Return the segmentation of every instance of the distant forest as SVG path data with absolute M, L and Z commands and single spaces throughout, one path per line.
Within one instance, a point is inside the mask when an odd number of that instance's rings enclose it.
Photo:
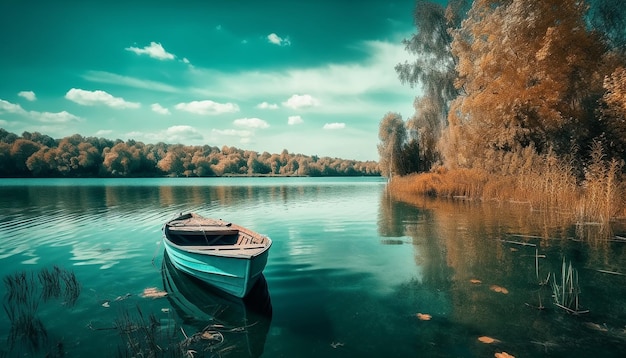
M 376 176 L 381 175 L 376 161 L 358 161 L 312 155 L 292 154 L 285 150 L 278 154 L 262 153 L 225 146 L 221 148 L 207 145 L 199 146 L 160 143 L 154 144 L 146 144 L 131 139 L 126 141 L 92 137 L 84 137 L 78 134 L 60 139 L 54 139 L 46 134 L 25 132 L 20 136 L 0 128 L 0 177 L 147 177 L 164 176 L 187 177 L 250 176 Z

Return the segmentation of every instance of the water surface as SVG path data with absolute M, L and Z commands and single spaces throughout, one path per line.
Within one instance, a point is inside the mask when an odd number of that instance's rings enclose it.
M 596 227 L 573 228 L 547 223 L 544 215 L 522 206 L 505 206 L 425 200 L 417 206 L 393 200 L 386 193 L 384 180 L 376 178 L 261 178 L 169 179 L 0 179 L 0 274 L 4 277 L 22 272 L 35 274 L 54 265 L 74 273 L 82 288 L 74 305 L 61 298 L 39 303 L 35 313 L 48 335 L 35 348 L 31 339 L 10 336 L 16 331 L 4 309 L 0 316 L 0 356 L 31 355 L 102 356 L 129 355 L 127 340 L 146 331 L 119 329 L 123 322 L 150 323 L 150 314 L 156 320 L 151 326 L 161 345 L 181 341 L 213 323 L 238 329 L 223 333 L 224 342 L 194 356 L 334 357 L 423 356 L 454 357 L 486 357 L 504 351 L 515 356 L 619 357 L 626 350 L 626 244 L 597 235 Z M 225 297 L 173 271 L 164 263 L 161 227 L 165 221 L 186 210 L 232 221 L 270 236 L 274 240 L 260 293 L 251 300 L 242 301 Z M 579 273 L 580 307 L 590 313 L 571 315 L 552 304 L 552 286 L 539 283 L 554 274 L 560 280 L 563 258 Z M 142 298 L 145 289 L 154 287 L 170 294 L 161 298 Z M 496 340 L 489 345 L 478 340 L 483 335 Z M 0 288 L 6 304 L 7 286 Z

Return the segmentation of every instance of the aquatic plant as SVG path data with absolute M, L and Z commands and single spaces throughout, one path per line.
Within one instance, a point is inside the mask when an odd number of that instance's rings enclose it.
M 569 313 L 580 314 L 590 312 L 587 310 L 582 310 L 579 301 L 580 288 L 579 281 L 578 271 L 572 267 L 571 261 L 567 265 L 565 258 L 563 258 L 560 284 L 557 283 L 556 275 L 553 274 L 552 287 L 554 302 L 556 306 L 565 310 Z
M 3 306 L 11 325 L 7 339 L 10 351 L 14 354 L 16 349 L 22 347 L 35 352 L 45 350 L 47 356 L 55 356 L 62 355 L 62 343 L 50 344 L 47 329 L 37 314 L 40 304 L 55 299 L 63 299 L 65 304 L 69 306 L 74 305 L 80 294 L 80 285 L 74 273 L 55 266 L 51 269 L 44 268 L 37 273 L 22 271 L 7 275 L 3 279 L 7 292 L 4 299 Z

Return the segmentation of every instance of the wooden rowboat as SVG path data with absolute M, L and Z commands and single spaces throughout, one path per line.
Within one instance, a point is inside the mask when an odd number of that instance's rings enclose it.
M 206 218 L 195 213 L 179 214 L 179 216 L 165 223 L 163 229 L 165 250 L 173 265 L 177 269 L 231 295 L 241 298 L 245 297 L 261 275 L 266 265 L 269 252 L 272 242 L 270 238 L 238 225 L 218 219 Z

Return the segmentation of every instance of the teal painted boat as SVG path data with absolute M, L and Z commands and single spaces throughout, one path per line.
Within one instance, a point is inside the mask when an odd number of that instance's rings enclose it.
M 272 242 L 270 238 L 238 225 L 218 219 L 206 218 L 195 213 L 180 214 L 179 216 L 165 223 L 163 227 L 165 251 L 175 268 L 212 286 L 231 295 L 241 298 L 245 297 L 260 277 L 267 263 L 269 252 Z

